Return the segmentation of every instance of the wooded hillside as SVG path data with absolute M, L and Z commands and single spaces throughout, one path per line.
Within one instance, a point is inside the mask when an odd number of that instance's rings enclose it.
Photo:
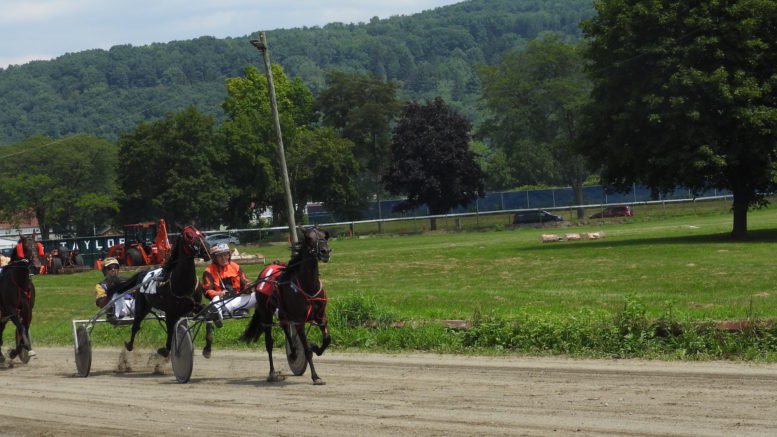
M 401 83 L 401 97 L 413 99 L 431 99 L 439 95 L 474 121 L 478 121 L 477 107 L 480 85 L 473 66 L 495 63 L 505 50 L 520 47 L 543 31 L 561 32 L 573 40 L 580 37 L 579 22 L 595 13 L 589 0 L 470 0 L 409 16 L 399 16 L 356 24 L 331 23 L 323 27 L 271 30 L 268 34 L 272 60 L 282 65 L 289 77 L 299 77 L 316 93 L 322 90 L 327 70 L 368 71 Z M 91 50 L 68 54 L 50 61 L 37 61 L 0 70 L 0 145 L 15 142 L 36 134 L 58 137 L 75 133 L 89 133 L 115 140 L 120 132 L 132 129 L 139 121 L 152 119 L 192 105 L 220 120 L 224 117 L 220 105 L 226 96 L 224 78 L 241 75 L 246 65 L 261 65 L 260 53 L 247 42 L 258 34 L 243 37 L 220 39 L 206 36 L 193 40 L 154 44 L 138 47 L 127 45 L 114 46 L 109 50 Z

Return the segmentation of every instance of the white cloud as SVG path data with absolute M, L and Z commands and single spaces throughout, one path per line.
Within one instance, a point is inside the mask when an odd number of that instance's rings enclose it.
M 90 7 L 93 2 L 89 0 L 5 0 L 0 5 L 0 24 L 6 25 L 7 24 L 17 26 L 21 24 L 31 24 L 51 21 L 61 19 L 62 17 L 76 15 L 82 13 Z

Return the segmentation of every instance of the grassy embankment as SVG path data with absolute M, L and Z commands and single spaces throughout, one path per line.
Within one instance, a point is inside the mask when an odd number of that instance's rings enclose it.
M 730 241 L 731 215 L 720 208 L 700 209 L 693 207 L 672 215 L 658 209 L 652 218 L 647 209 L 633 219 L 607 223 L 598 222 L 560 229 L 512 229 L 498 224 L 481 232 L 439 232 L 402 236 L 378 236 L 333 239 L 334 258 L 322 267 L 322 277 L 331 298 L 329 311 L 335 347 L 371 350 L 422 350 L 442 352 L 500 353 L 504 352 L 555 353 L 589 356 L 775 359 L 777 350 L 777 329 L 762 321 L 777 318 L 777 289 L 773 255 L 777 247 L 777 217 L 773 208 L 750 213 L 749 223 L 752 239 L 744 243 Z M 71 344 L 70 320 L 94 315 L 93 284 L 101 278 L 98 271 L 71 275 L 35 277 L 38 296 L 32 335 L 35 344 Z M 604 240 L 542 244 L 537 241 L 541 233 L 593 232 L 603 230 L 608 234 Z M 130 329 L 99 325 L 92 334 L 96 345 L 120 347 Z M 242 347 L 236 341 L 245 321 L 231 321 L 217 332 L 217 347 Z M 713 321 L 745 319 L 755 323 L 756 328 L 734 333 L 719 331 Z M 139 335 L 140 346 L 157 347 L 163 340 L 160 329 L 148 322 Z M 281 245 L 242 248 L 248 252 L 261 252 L 270 259 L 288 257 L 288 249 Z M 442 327 L 441 319 L 464 319 L 474 323 L 471 329 L 458 331 Z M 246 266 L 249 277 L 255 277 L 261 266 Z M 10 343 L 13 330 L 10 326 L 4 337 Z

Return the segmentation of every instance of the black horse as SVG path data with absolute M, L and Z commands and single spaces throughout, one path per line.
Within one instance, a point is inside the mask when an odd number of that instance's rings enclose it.
M 15 348 L 9 350 L 9 358 L 13 359 L 24 351 L 31 351 L 31 343 L 29 337 L 29 329 L 32 319 L 32 311 L 35 300 L 35 289 L 30 276 L 38 273 L 41 265 L 38 256 L 34 236 L 30 238 L 20 236 L 17 247 L 13 252 L 9 264 L 2 268 L 0 275 L 0 362 L 4 362 L 5 358 L 2 354 L 3 332 L 6 324 L 9 320 L 13 322 L 16 328 L 16 343 Z
M 320 357 L 331 342 L 325 313 L 327 298 L 319 277 L 318 261 L 328 262 L 332 252 L 328 243 L 329 233 L 316 227 L 302 230 L 302 241 L 296 246 L 292 257 L 280 276 L 274 283 L 269 294 L 256 292 L 257 306 L 251 320 L 240 338 L 247 343 L 256 342 L 263 332 L 270 365 L 270 372 L 267 380 L 272 382 L 283 379 L 274 368 L 272 356 L 273 342 L 271 334 L 274 312 L 278 309 L 278 318 L 286 336 L 287 341 L 292 342 L 292 334 L 298 336 L 304 348 L 305 358 L 310 367 L 312 380 L 315 385 L 325 384 L 317 374 L 312 361 L 313 353 Z M 306 323 L 316 324 L 321 330 L 323 341 L 321 346 L 308 343 L 305 328 Z M 260 276 L 259 281 L 272 280 Z M 292 354 L 289 359 L 296 359 Z M 296 354 L 296 350 L 291 353 Z
M 198 283 L 194 263 L 195 256 L 206 260 L 210 259 L 203 233 L 191 226 L 184 228 L 172 247 L 171 254 L 161 269 L 146 273 L 133 280 L 128 281 L 129 286 L 135 283 L 141 284 L 139 289 L 136 293 L 135 312 L 130 341 L 125 342 L 125 348 L 129 351 L 133 350 L 135 336 L 139 329 L 142 322 L 152 309 L 164 310 L 167 332 L 166 346 L 157 350 L 160 355 L 167 357 L 171 349 L 172 335 L 176 322 L 182 317 L 194 312 L 200 308 L 200 295 L 196 293 Z

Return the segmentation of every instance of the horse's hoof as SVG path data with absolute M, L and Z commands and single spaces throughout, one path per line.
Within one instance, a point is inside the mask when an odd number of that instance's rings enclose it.
M 211 349 L 209 348 L 205 348 L 204 350 L 203 348 L 202 354 L 204 358 L 209 359 L 211 356 Z
M 17 355 L 18 355 L 16 350 L 14 349 L 9 349 L 7 352 L 9 359 L 13 360 Z
M 0 353 L 0 363 L 4 363 L 5 361 L 5 356 Z
M 313 382 L 314 385 L 324 385 L 326 384 L 322 379 L 318 378 L 316 379 L 314 379 Z
M 128 342 L 125 342 L 124 345 L 125 345 L 125 349 L 130 352 L 133 350 L 133 345 Z
M 273 372 L 272 374 L 271 372 L 267 379 L 267 382 L 280 382 L 285 380 L 285 376 L 278 372 Z
M 165 348 L 159 348 L 156 353 L 165 358 L 167 358 L 169 355 L 169 350 Z

